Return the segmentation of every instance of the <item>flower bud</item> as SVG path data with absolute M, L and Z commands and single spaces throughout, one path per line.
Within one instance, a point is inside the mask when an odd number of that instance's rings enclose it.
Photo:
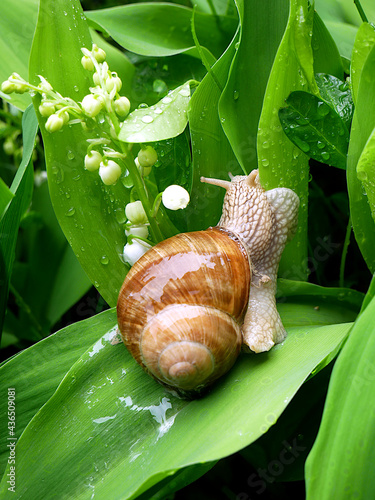
M 119 92 L 122 86 L 122 82 L 120 78 L 116 75 L 117 76 L 111 76 L 106 80 L 105 85 L 107 92 L 109 92 L 110 93 L 116 86 L 116 92 Z
M 81 104 L 83 109 L 88 116 L 90 117 L 94 117 L 101 111 L 102 107 L 102 102 L 98 99 L 92 94 L 87 94 L 83 99 Z
M 141 167 L 150 167 L 154 165 L 156 163 L 157 159 L 157 154 L 155 150 L 152 146 L 146 146 L 145 148 L 140 150 L 138 154 L 138 160 Z
M 46 118 L 52 115 L 55 111 L 55 107 L 53 103 L 46 102 L 42 102 L 39 107 L 39 111 L 42 116 Z
M 5 93 L 6 94 L 10 94 L 16 91 L 16 85 L 8 80 L 5 80 L 1 85 L 1 91 Z
M 93 43 L 93 47 L 92 52 L 94 56 L 98 63 L 101 63 L 105 61 L 106 55 L 105 51 L 94 44 Z
M 95 67 L 93 62 L 90 57 L 89 57 L 85 55 L 81 58 L 81 63 L 84 69 L 85 69 L 89 71 L 93 71 Z
M 43 79 L 39 85 L 38 86 L 38 87 L 42 92 L 47 93 L 53 90 L 53 88 L 51 84 L 46 80 L 43 77 Z
M 162 201 L 164 206 L 169 209 L 172 210 L 184 209 L 188 204 L 190 200 L 189 194 L 186 189 L 181 186 L 177 185 L 169 185 L 164 191 L 162 195 Z
M 136 164 L 137 168 L 142 176 L 144 177 L 149 175 L 152 169 L 152 167 L 142 167 L 139 163 L 138 157 L 137 156 L 134 160 L 135 164 Z
M 146 225 L 142 224 L 140 225 L 133 225 L 131 226 L 127 229 L 125 231 L 126 236 L 132 235 L 134 236 L 138 236 L 143 238 L 147 238 L 148 236 L 148 228 Z
M 131 266 L 143 255 L 152 247 L 145 242 L 144 242 L 135 238 L 129 243 L 124 246 L 123 255 L 124 261 L 131 265 Z
M 146 224 L 148 221 L 147 216 L 145 212 L 141 201 L 140 200 L 127 204 L 125 210 L 125 214 L 128 220 L 133 224 L 137 225 Z
M 96 86 L 100 86 L 100 77 L 98 72 L 95 72 L 93 75 L 93 81 Z
M 51 114 L 53 115 L 49 116 L 45 125 L 46 130 L 51 133 L 58 131 L 63 127 L 64 123 L 64 122 L 63 118 L 62 118 L 56 114 Z
M 60 111 L 57 113 L 60 118 L 62 118 L 63 122 L 64 125 L 68 123 L 70 118 L 69 114 L 65 109 L 64 111 Z
M 100 163 L 99 174 L 102 180 L 105 185 L 110 185 L 115 184 L 117 180 L 118 180 L 122 173 L 121 168 L 117 163 L 112 160 L 109 160 L 105 162 L 103 161 Z
M 128 98 L 124 96 L 122 96 L 114 101 L 114 107 L 115 111 L 120 117 L 124 117 L 128 115 L 130 110 L 130 102 Z
M 85 169 L 92 172 L 98 170 L 102 161 L 102 155 L 97 151 L 93 150 L 88 153 L 87 153 L 85 157 L 84 162 Z

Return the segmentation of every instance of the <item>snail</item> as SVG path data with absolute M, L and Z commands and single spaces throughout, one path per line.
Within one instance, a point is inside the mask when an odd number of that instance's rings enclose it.
M 276 307 L 275 295 L 277 271 L 281 255 L 286 243 L 296 233 L 299 202 L 299 198 L 291 189 L 277 188 L 265 192 L 260 183 L 258 171 L 254 170 L 247 176 L 235 176 L 229 181 L 205 178 L 200 181 L 226 188 L 222 216 L 217 226 L 206 230 L 178 234 L 154 246 L 135 263 L 127 275 L 120 291 L 117 306 L 118 327 L 123 341 L 134 358 L 150 375 L 182 397 L 195 397 L 232 367 L 241 350 L 260 352 L 267 351 L 274 345 L 283 341 L 286 334 Z

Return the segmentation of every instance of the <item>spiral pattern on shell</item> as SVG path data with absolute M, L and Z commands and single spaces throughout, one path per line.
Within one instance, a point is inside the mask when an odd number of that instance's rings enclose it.
M 242 342 L 241 325 L 248 301 L 251 276 L 249 260 L 246 250 L 234 234 L 219 228 L 211 228 L 205 231 L 179 234 L 158 244 L 137 261 L 128 274 L 120 291 L 117 308 L 119 330 L 126 346 L 137 362 L 153 376 L 167 386 L 175 389 L 182 395 L 196 394 L 230 369 L 239 354 Z

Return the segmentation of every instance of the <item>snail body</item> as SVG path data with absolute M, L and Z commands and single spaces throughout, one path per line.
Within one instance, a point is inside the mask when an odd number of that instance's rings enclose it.
M 277 311 L 275 301 L 276 277 L 279 260 L 287 239 L 295 231 L 297 220 L 298 198 L 293 191 L 283 188 L 265 191 L 260 185 L 256 170 L 248 176 L 235 176 L 231 182 L 209 179 L 201 180 L 226 188 L 222 216 L 217 227 L 195 232 L 178 234 L 154 246 L 136 262 L 129 272 L 120 291 L 117 307 L 118 324 L 123 341 L 136 361 L 155 378 L 184 397 L 194 397 L 232 367 L 242 347 L 257 352 L 265 351 L 284 339 L 286 334 Z

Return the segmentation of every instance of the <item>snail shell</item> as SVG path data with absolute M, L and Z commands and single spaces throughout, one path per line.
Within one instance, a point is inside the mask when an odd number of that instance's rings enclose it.
M 138 260 L 128 274 L 120 291 L 117 308 L 119 330 L 126 346 L 137 362 L 153 376 L 165 385 L 174 389 L 183 396 L 195 395 L 231 368 L 240 352 L 242 342 L 241 327 L 248 302 L 251 278 L 250 262 L 246 248 L 232 232 L 218 228 L 211 228 L 205 231 L 179 234 L 156 245 Z

